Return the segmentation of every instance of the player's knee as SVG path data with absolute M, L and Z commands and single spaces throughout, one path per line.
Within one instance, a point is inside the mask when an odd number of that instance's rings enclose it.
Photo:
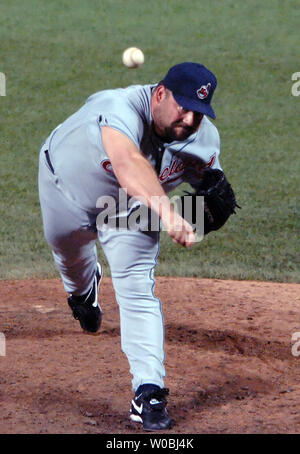
M 128 304 L 131 307 L 135 306 L 140 308 L 144 306 L 148 308 L 155 308 L 159 307 L 160 303 L 159 299 L 155 296 L 153 291 L 154 283 L 152 279 L 149 279 L 149 272 L 147 276 L 143 274 L 141 276 L 137 273 L 133 273 L 123 277 L 117 276 L 119 277 L 113 276 L 112 280 L 116 295 L 117 300 L 119 304 L 123 306 Z

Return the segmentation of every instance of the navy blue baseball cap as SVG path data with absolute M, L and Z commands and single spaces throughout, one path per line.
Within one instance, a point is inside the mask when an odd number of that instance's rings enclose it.
M 185 109 L 201 113 L 209 116 L 214 119 L 216 118 L 215 114 L 210 104 L 211 102 L 214 91 L 217 85 L 217 80 L 214 74 L 201 64 L 190 62 L 184 62 L 171 67 L 165 77 L 161 82 L 165 87 L 171 91 L 177 103 Z

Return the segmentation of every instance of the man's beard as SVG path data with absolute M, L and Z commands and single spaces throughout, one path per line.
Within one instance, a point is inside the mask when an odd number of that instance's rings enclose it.
M 168 140 L 169 141 L 182 141 L 186 140 L 189 136 L 196 132 L 196 128 L 192 127 L 185 126 L 180 123 L 176 122 L 174 122 L 169 126 L 165 128 L 165 135 L 164 135 Z

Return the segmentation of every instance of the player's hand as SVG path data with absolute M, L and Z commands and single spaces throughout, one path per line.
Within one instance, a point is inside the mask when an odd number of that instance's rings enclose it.
M 191 247 L 195 242 L 195 235 L 192 226 L 184 219 L 174 210 L 172 209 L 168 216 L 164 220 L 162 217 L 162 221 L 166 229 L 168 234 L 173 240 L 173 242 L 181 245 L 185 247 Z

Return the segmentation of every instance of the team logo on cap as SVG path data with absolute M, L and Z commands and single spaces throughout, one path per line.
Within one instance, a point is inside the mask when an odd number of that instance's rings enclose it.
M 205 99 L 209 94 L 210 89 L 211 87 L 211 83 L 206 84 L 208 85 L 202 85 L 197 91 L 197 95 L 199 99 Z

